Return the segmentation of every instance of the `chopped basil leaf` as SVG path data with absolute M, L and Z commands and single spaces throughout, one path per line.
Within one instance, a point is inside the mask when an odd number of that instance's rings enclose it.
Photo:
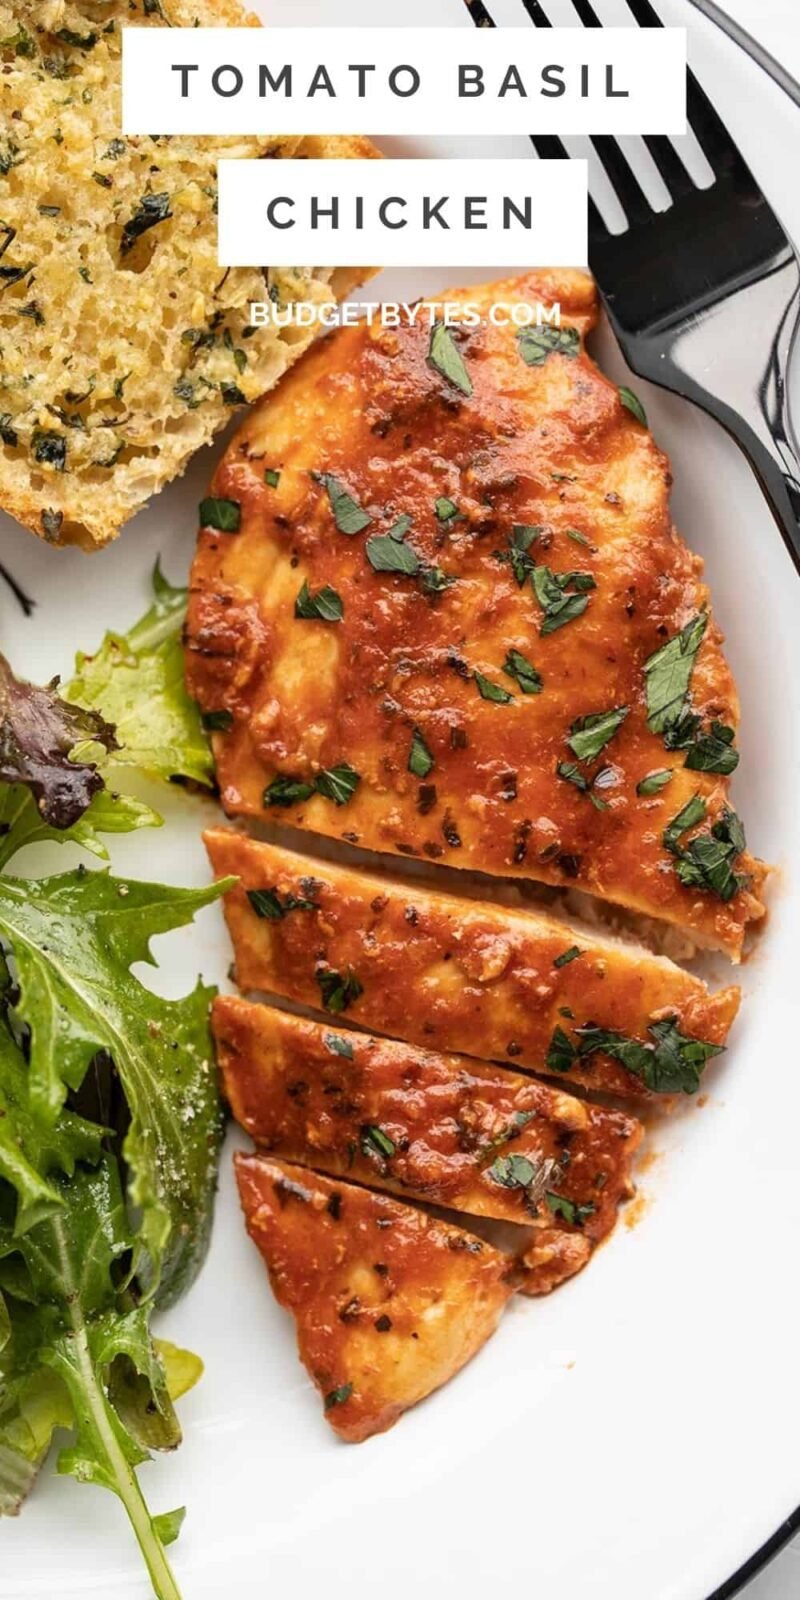
M 201 526 L 229 533 L 239 532 L 241 520 L 241 508 L 240 503 L 231 499 L 209 497 L 202 500 L 199 507 L 199 517 Z
M 733 871 L 733 863 L 746 847 L 744 830 L 740 820 L 734 811 L 727 808 L 709 832 L 696 835 L 684 849 L 672 843 L 667 846 L 677 858 L 675 870 L 680 882 L 685 886 L 710 891 L 727 904 L 747 883 L 747 877 Z M 677 828 L 677 818 L 671 828 Z M 663 841 L 667 845 L 667 834 Z
M 329 1033 L 324 1035 L 324 1043 L 329 1052 L 340 1056 L 346 1059 L 352 1060 L 354 1054 L 353 1045 L 351 1041 L 339 1035 Z
M 314 784 L 293 775 L 280 774 L 273 779 L 265 790 L 263 796 L 263 802 L 266 807 L 286 807 L 296 805 L 309 799 L 315 792 Z
M 229 731 L 233 726 L 233 715 L 228 709 L 220 709 L 201 713 L 201 720 L 204 728 L 209 732 L 220 731 Z
M 578 1052 L 561 1026 L 557 1025 L 552 1036 L 546 1056 L 546 1066 L 549 1071 L 562 1075 L 569 1072 L 578 1056 Z
M 622 406 L 626 408 L 643 427 L 648 428 L 648 420 L 643 404 L 635 393 L 628 386 L 619 386 L 619 396 Z
M 384 1160 L 392 1157 L 396 1151 L 396 1146 L 393 1140 L 377 1125 L 363 1125 L 360 1134 L 362 1152 L 366 1155 L 376 1154 Z
M 395 539 L 389 534 L 369 537 L 365 545 L 365 552 L 372 569 L 378 572 L 393 572 L 415 577 L 420 570 L 421 562 L 419 557 L 409 544 Z
M 343 763 L 335 767 L 321 771 L 316 780 L 316 789 L 319 794 L 331 800 L 338 806 L 346 804 L 352 797 L 361 780 L 359 775 L 349 763 Z
M 434 596 L 443 592 L 456 581 L 455 577 L 445 574 L 438 565 L 429 566 L 422 564 L 418 573 L 418 582 L 421 592 L 428 596 Z
M 363 509 L 349 492 L 334 475 L 311 473 L 314 480 L 323 486 L 326 490 L 336 526 L 338 530 L 348 536 L 352 536 L 362 531 L 370 525 L 372 519 Z
M 672 853 L 677 853 L 680 835 L 698 823 L 704 820 L 706 813 L 706 802 L 701 796 L 696 794 L 690 799 L 673 819 L 663 833 L 662 840 L 665 847 Z
M 553 352 L 574 358 L 580 353 L 580 336 L 577 329 L 570 327 L 559 328 L 548 325 L 537 327 L 524 327 L 517 335 L 519 353 L 526 364 L 533 366 L 541 366 Z
M 310 592 L 308 582 L 305 581 L 296 598 L 294 611 L 297 618 L 304 619 L 313 619 L 331 623 L 339 622 L 343 615 L 343 605 L 340 595 L 331 587 L 326 585 L 314 594 Z
M 523 694 L 537 694 L 541 692 L 543 684 L 541 676 L 534 666 L 522 653 L 515 649 L 510 649 L 507 654 L 502 670 L 517 683 Z
M 591 549 L 591 542 L 583 533 L 576 529 L 572 528 L 565 529 L 566 536 L 574 542 Z
M 279 471 L 273 468 L 265 469 L 264 476 L 264 481 L 269 487 L 276 488 L 279 484 L 281 475 Z
M 551 1191 L 546 1191 L 545 1200 L 550 1212 L 570 1225 L 582 1227 L 585 1221 L 596 1211 L 596 1207 L 591 1203 L 580 1205 Z
M 517 1154 L 509 1154 L 497 1158 L 487 1170 L 488 1174 L 495 1182 L 504 1187 L 529 1189 L 537 1177 L 539 1169 L 528 1157 Z
M 495 559 L 510 564 L 518 586 L 522 587 L 528 577 L 534 572 L 535 562 L 529 553 L 531 545 L 536 541 L 543 531 L 543 527 L 536 525 L 513 525 L 508 537 L 509 551 L 494 551 Z
M 324 1406 L 326 1411 L 338 1405 L 346 1402 L 352 1394 L 353 1390 L 353 1384 L 347 1383 L 337 1387 L 326 1394 L 324 1401 Z
M 509 703 L 515 698 L 501 686 L 494 683 L 476 670 L 473 674 L 474 680 L 482 699 L 496 703 Z
M 706 614 L 699 614 L 686 624 L 678 634 L 648 658 L 644 665 L 649 728 L 652 733 L 662 734 L 676 723 L 686 708 L 686 697 L 689 690 L 695 660 L 709 620 Z
M 543 635 L 549 634 L 582 615 L 588 604 L 588 592 L 596 587 L 595 581 L 591 574 L 576 572 L 554 574 L 547 566 L 535 566 L 532 575 L 532 584 L 535 596 L 545 614 L 539 631 Z
M 674 774 L 672 769 L 658 769 L 646 775 L 637 785 L 637 794 L 643 797 L 658 794 L 666 785 L 670 783 Z
M 580 770 L 576 764 L 571 762 L 559 762 L 556 768 L 557 775 L 565 781 L 570 782 L 583 792 L 589 793 L 590 785 L 588 779 Z
M 594 760 L 610 741 L 622 724 L 629 713 L 630 707 L 622 706 L 608 711 L 588 714 L 573 721 L 567 743 L 575 756 L 581 761 L 586 762 Z
M 467 369 L 449 328 L 441 323 L 437 323 L 432 327 L 427 361 L 429 365 L 437 369 L 448 382 L 467 396 L 473 394 L 473 386 Z
M 444 523 L 450 522 L 460 517 L 461 515 L 455 502 L 451 499 L 447 497 L 438 497 L 434 504 L 434 510 L 437 520 Z
M 389 530 L 388 536 L 395 541 L 400 542 L 405 539 L 413 523 L 413 517 L 405 512 L 398 519 Z
M 247 890 L 247 897 L 254 911 L 259 918 L 275 921 L 282 920 L 291 910 L 317 910 L 317 904 L 312 900 L 288 895 L 282 901 L 276 889 L 263 889 Z
M 596 1053 L 605 1054 L 642 1081 L 647 1088 L 659 1093 L 696 1092 L 704 1066 L 709 1059 L 722 1052 L 724 1047 L 681 1034 L 676 1017 L 652 1023 L 647 1030 L 655 1042 L 646 1044 L 620 1033 L 590 1024 L 577 1029 L 574 1044 L 559 1026 L 555 1029 L 546 1060 L 548 1068 L 563 1075 L 579 1060 L 584 1060 Z
M 581 956 L 583 952 L 574 944 L 553 960 L 553 966 L 558 969 L 562 968 Z
M 735 734 L 734 729 L 717 721 L 712 721 L 710 732 L 699 735 L 689 748 L 685 764 L 686 768 L 729 776 L 739 764 L 739 755 L 733 746 Z
M 408 770 L 420 779 L 427 777 L 434 767 L 434 760 L 422 734 L 416 726 L 413 731 L 412 741 L 408 761 Z
M 363 987 L 351 967 L 343 974 L 331 968 L 319 968 L 316 975 L 321 992 L 324 1008 L 334 1014 L 341 1013 L 363 994 Z
M 170 195 L 165 192 L 144 194 L 137 209 L 123 228 L 120 247 L 122 255 L 128 253 L 135 243 L 143 234 L 154 226 L 170 218 L 172 214 L 169 209 Z

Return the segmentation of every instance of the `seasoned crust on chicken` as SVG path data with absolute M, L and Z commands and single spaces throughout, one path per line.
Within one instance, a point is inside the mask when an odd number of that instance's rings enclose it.
M 343 1028 L 338 1022 L 323 1024 L 227 995 L 214 1001 L 212 1023 L 225 1092 L 236 1119 L 261 1147 L 284 1159 L 428 1203 L 533 1228 L 547 1254 L 541 1270 L 529 1273 L 527 1292 L 554 1288 L 559 1264 L 564 1278 L 587 1260 L 592 1248 L 614 1228 L 620 1202 L 633 1192 L 629 1166 L 644 1131 L 635 1117 L 584 1102 L 550 1085 L 462 1057 L 441 1055 Z
M 455 302 L 561 301 L 562 335 L 535 339 L 492 324 L 440 333 L 433 355 L 427 325 L 345 328 L 321 342 L 246 420 L 217 469 L 211 494 L 233 506 L 226 532 L 206 523 L 199 536 L 187 630 L 188 687 L 207 713 L 227 713 L 232 726 L 213 737 L 222 798 L 229 815 L 265 816 L 377 850 L 584 889 L 603 899 L 672 923 L 738 959 L 747 927 L 762 917 L 763 866 L 749 856 L 727 798 L 739 704 L 697 558 L 679 539 L 669 519 L 667 458 L 580 346 L 597 313 L 594 285 L 580 272 L 550 272 L 447 294 Z
M 569 927 L 540 913 L 475 901 L 301 855 L 216 828 L 204 836 L 216 875 L 236 874 L 240 881 L 225 897 L 225 913 L 234 946 L 237 981 L 242 989 L 269 991 L 421 1046 L 506 1061 L 515 1067 L 548 1072 L 594 1089 L 640 1098 L 696 1089 L 707 1057 L 723 1046 L 740 1001 L 738 988 L 710 993 L 702 980 L 643 949 Z M 259 894 L 277 895 L 279 916 L 259 915 Z
M 471 1235 L 397 1201 L 264 1156 L 236 1154 L 236 1173 L 248 1230 L 266 1262 L 275 1296 L 295 1316 L 300 1358 L 323 1397 L 326 1418 L 341 1438 L 354 1443 L 392 1427 L 402 1413 L 446 1382 L 478 1351 L 494 1330 L 515 1284 L 515 1269 L 508 1257 Z

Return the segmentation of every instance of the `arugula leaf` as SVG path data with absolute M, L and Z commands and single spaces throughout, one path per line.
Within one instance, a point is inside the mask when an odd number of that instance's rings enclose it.
M 99 1161 L 103 1129 L 69 1112 L 62 1112 L 51 1126 L 31 1114 L 28 1073 L 25 1059 L 6 1028 L 0 1020 L 0 1176 L 17 1195 L 17 1207 L 13 1225 L 13 1236 L 19 1237 L 62 1205 L 60 1193 L 48 1179 L 55 1168 L 70 1177 L 78 1161 Z
M 531 580 L 535 596 L 545 614 L 540 627 L 540 634 L 544 636 L 553 632 L 582 615 L 588 604 L 588 593 L 597 586 L 591 574 L 573 571 L 555 575 L 547 566 L 534 566 Z
M 686 708 L 686 701 L 696 657 L 708 624 L 708 616 L 702 612 L 690 620 L 679 633 L 648 658 L 644 665 L 648 717 L 647 722 L 651 733 L 662 734 L 676 723 Z
M 94 1171 L 77 1170 L 70 1182 L 60 1180 L 63 1205 L 19 1240 L 0 1233 L 0 1258 L 15 1257 L 25 1265 L 35 1305 L 18 1304 L 12 1315 L 10 1337 L 0 1359 L 0 1440 L 25 1460 L 20 1444 L 21 1398 L 38 1388 L 42 1401 L 42 1379 L 56 1380 L 43 1416 L 40 1409 L 38 1438 L 29 1430 L 41 1457 L 49 1446 L 51 1429 L 68 1421 L 74 1428 L 74 1441 L 59 1453 L 58 1470 L 115 1492 L 125 1507 L 159 1600 L 180 1600 L 159 1533 L 145 1503 L 134 1470 L 149 1457 L 149 1447 L 172 1448 L 180 1441 L 180 1429 L 169 1397 L 163 1368 L 148 1333 L 146 1308 L 133 1306 L 115 1281 L 133 1242 L 127 1227 L 118 1168 L 109 1156 Z
M 114 725 L 119 747 L 114 753 L 114 762 L 134 766 L 162 778 L 182 777 L 209 787 L 213 781 L 213 761 L 198 709 L 185 690 L 181 634 L 186 611 L 187 589 L 170 586 L 157 565 L 153 574 L 154 602 L 149 611 L 125 636 L 109 631 L 94 655 L 77 654 L 74 678 L 63 692 L 73 704 L 99 712 Z
M 580 335 L 577 329 L 572 327 L 556 327 L 548 325 L 525 327 L 518 332 L 517 337 L 519 352 L 523 360 L 530 366 L 541 366 L 553 352 L 572 358 L 578 357 L 580 350 Z
M 42 820 L 52 828 L 65 829 L 75 824 L 104 784 L 96 762 L 69 758 L 72 751 L 83 742 L 101 745 L 107 751 L 116 747 L 115 731 L 94 708 L 77 709 L 55 693 L 55 684 L 43 689 L 17 679 L 4 657 L 0 654 L 0 781 L 11 784 L 25 784 L 35 798 Z
M 338 622 L 342 619 L 344 608 L 340 595 L 329 585 L 323 586 L 316 594 L 312 594 L 307 581 L 304 581 L 295 602 L 295 617 L 303 619 L 314 619 L 332 623 Z
M 510 649 L 507 654 L 502 670 L 516 682 L 523 694 L 539 694 L 543 687 L 543 681 L 540 674 L 528 658 L 516 649 Z
M 506 704 L 512 702 L 514 697 L 501 686 L 496 684 L 475 669 L 473 676 L 477 688 L 482 699 L 495 703 Z
M 429 365 L 437 369 L 450 384 L 469 397 L 473 392 L 473 385 L 465 364 L 456 344 L 451 331 L 445 324 L 436 322 L 432 328 L 427 359 Z
M 567 743 L 575 756 L 584 763 L 594 760 L 611 740 L 629 714 L 630 706 L 621 706 L 608 711 L 588 714 L 573 721 Z
M 337 529 L 344 534 L 351 537 L 362 531 L 369 526 L 372 520 L 336 476 L 328 473 L 311 473 L 312 478 L 326 490 Z
M 92 1061 L 100 1054 L 112 1059 L 127 1100 L 131 1120 L 123 1144 L 130 1204 L 141 1213 L 136 1270 L 148 1293 L 158 1293 L 159 1303 L 170 1303 L 190 1282 L 204 1259 L 211 1221 L 213 1176 L 221 1135 L 221 1117 L 212 1060 L 207 1014 L 212 992 L 199 984 L 184 1000 L 167 1001 L 145 989 L 129 968 L 138 961 L 153 963 L 149 945 L 153 936 L 188 924 L 199 909 L 215 900 L 232 880 L 197 890 L 183 890 L 111 877 L 106 871 L 77 870 L 42 880 L 0 877 L 0 939 L 11 952 L 18 992 L 10 1009 L 13 1026 L 30 1032 L 30 1106 L 34 1115 L 53 1126 L 69 1089 L 78 1090 Z
M 408 761 L 408 770 L 413 774 L 421 779 L 426 778 L 433 769 L 435 763 L 432 755 L 420 730 L 416 726 L 413 731 L 412 740 Z

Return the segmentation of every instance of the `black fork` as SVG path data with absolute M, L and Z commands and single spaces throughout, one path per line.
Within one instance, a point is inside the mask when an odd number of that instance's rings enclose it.
M 800 264 L 790 241 L 727 130 L 693 73 L 687 72 L 687 120 L 714 174 L 710 187 L 698 188 L 668 137 L 643 135 L 644 143 L 670 195 L 666 210 L 655 211 L 616 138 L 605 135 L 590 140 L 626 216 L 625 231 L 613 235 L 607 227 L 593 198 L 589 205 L 589 257 L 607 313 L 629 366 L 636 373 L 695 402 L 724 425 L 746 453 L 760 481 L 798 571 L 800 567 L 800 455 L 789 412 L 787 370 L 800 308 Z M 650 0 L 625 0 L 636 24 L 643 27 L 662 26 Z M 531 142 L 541 158 L 569 158 L 559 137 L 531 134 Z M 487 0 L 464 0 L 477 26 L 494 27 Z M 602 26 L 590 0 L 571 0 L 579 21 L 586 27 Z M 550 27 L 541 0 L 522 0 L 527 13 L 536 27 Z

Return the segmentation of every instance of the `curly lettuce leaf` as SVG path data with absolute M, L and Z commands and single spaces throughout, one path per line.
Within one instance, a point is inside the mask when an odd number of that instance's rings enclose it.
M 137 961 L 155 964 L 149 948 L 152 937 L 185 925 L 228 886 L 225 882 L 190 891 L 113 877 L 108 872 L 79 869 L 42 880 L 0 877 L 0 940 L 10 953 L 16 987 L 10 1014 L 15 1030 L 28 1036 L 30 1103 L 34 1116 L 53 1126 L 69 1091 L 78 1091 L 91 1062 L 100 1055 L 112 1060 L 127 1102 L 130 1120 L 123 1144 L 130 1206 L 139 1214 L 136 1271 L 147 1293 L 168 1305 L 189 1285 L 206 1256 L 222 1122 L 208 1021 L 211 991 L 200 984 L 180 1001 L 165 1000 L 146 989 L 130 969 Z
M 95 744 L 110 752 L 116 745 L 114 730 L 95 708 L 70 705 L 55 692 L 58 680 L 45 689 L 17 679 L 5 658 L 0 654 L 0 781 L 29 787 L 42 818 L 51 828 L 62 829 L 75 824 L 104 784 L 95 760 L 70 760 L 70 753 L 80 744 Z
M 58 1180 L 63 1191 L 61 1208 L 19 1240 L 0 1228 L 0 1267 L 14 1259 L 25 1270 L 31 1293 L 26 1301 L 6 1294 L 6 1339 L 0 1353 L 0 1508 L 18 1509 L 20 1487 L 33 1478 L 57 1427 L 71 1427 L 74 1436 L 58 1457 L 58 1471 L 109 1489 L 121 1499 L 139 1543 L 157 1600 L 180 1600 L 164 1548 L 180 1527 L 180 1511 L 154 1518 L 145 1503 L 135 1469 L 149 1458 L 150 1448 L 172 1449 L 180 1442 L 180 1428 L 170 1400 L 164 1368 L 150 1335 L 146 1308 L 129 1303 L 122 1266 L 132 1249 L 118 1167 L 107 1155 L 94 1170 L 78 1169 L 71 1180 Z
M 0 784 L 0 872 L 23 847 L 48 841 L 59 843 L 74 843 L 104 861 L 108 861 L 108 851 L 100 835 L 132 832 L 142 827 L 161 826 L 163 819 L 148 805 L 132 797 L 103 788 L 93 795 L 87 808 L 77 820 L 67 828 L 53 828 L 43 818 L 29 790 L 20 784 Z
M 114 725 L 119 748 L 114 751 L 114 762 L 135 766 L 162 779 L 185 778 L 208 787 L 213 783 L 213 760 L 198 708 L 185 691 L 182 640 L 188 590 L 170 585 L 157 565 L 153 575 L 154 603 L 147 613 L 126 635 L 109 631 L 95 654 L 77 654 L 74 677 L 63 693 L 74 705 L 99 714 Z
M 62 1109 L 54 1123 L 44 1123 L 32 1114 L 29 1103 L 29 1078 L 24 1057 L 5 1027 L 0 1022 L 0 1176 L 15 1193 L 17 1201 L 13 1230 L 15 1236 L 22 1235 L 61 1205 L 60 1193 L 49 1179 L 55 1169 L 68 1176 L 72 1175 L 79 1160 L 99 1160 L 104 1128 Z

